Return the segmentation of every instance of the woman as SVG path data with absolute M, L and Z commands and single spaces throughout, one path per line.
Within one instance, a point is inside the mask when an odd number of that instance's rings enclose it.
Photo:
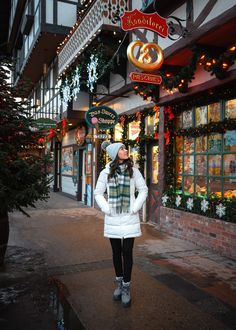
M 121 300 L 124 307 L 131 306 L 130 285 L 133 260 L 133 246 L 135 237 L 141 236 L 141 229 L 139 215 L 138 213 L 147 197 L 148 189 L 143 177 L 138 169 L 133 166 L 133 162 L 128 156 L 128 152 L 124 144 L 120 143 L 109 144 L 108 142 L 103 142 L 102 147 L 108 154 L 112 161 L 107 164 L 104 170 L 100 173 L 94 193 L 95 199 L 98 205 L 105 214 L 104 227 L 104 236 L 110 239 L 113 255 L 113 262 L 115 270 L 117 286 L 113 294 L 113 300 Z M 135 190 L 138 190 L 138 197 L 135 199 Z M 104 194 L 107 190 L 108 200 L 105 199 Z

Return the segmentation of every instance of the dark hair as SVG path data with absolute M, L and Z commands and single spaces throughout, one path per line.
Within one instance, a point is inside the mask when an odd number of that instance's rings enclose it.
M 110 172 L 108 176 L 108 180 L 113 177 L 114 177 L 116 171 L 120 164 L 118 154 L 114 161 L 111 162 L 110 167 Z M 130 178 L 133 177 L 133 162 L 131 158 L 129 158 L 125 160 L 122 162 L 127 165 L 127 170 L 129 173 Z

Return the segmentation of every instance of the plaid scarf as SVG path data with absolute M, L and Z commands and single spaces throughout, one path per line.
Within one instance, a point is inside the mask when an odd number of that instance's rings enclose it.
M 109 191 L 108 202 L 112 212 L 112 214 L 129 213 L 130 209 L 130 178 L 129 174 L 125 165 L 120 165 L 117 169 L 115 173 L 114 177 L 110 178 L 108 183 L 109 187 Z

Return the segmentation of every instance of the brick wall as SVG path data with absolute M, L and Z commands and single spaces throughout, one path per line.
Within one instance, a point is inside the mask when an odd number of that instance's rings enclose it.
M 221 254 L 229 257 L 236 260 L 236 224 L 231 223 L 219 220 L 206 217 L 199 215 L 165 207 L 160 207 L 160 229 L 167 233 L 176 237 L 190 241 L 200 246 L 208 248 L 213 250 Z

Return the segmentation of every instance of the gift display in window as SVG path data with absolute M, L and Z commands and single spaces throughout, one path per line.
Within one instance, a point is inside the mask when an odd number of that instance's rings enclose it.
M 196 174 L 199 175 L 206 175 L 207 173 L 207 156 L 199 155 L 197 155 L 196 158 Z
M 175 125 L 177 129 L 180 128 L 182 128 L 182 114 L 177 114 L 175 117 Z
M 194 139 L 190 137 L 185 137 L 184 140 L 184 153 L 188 153 L 186 154 L 194 152 Z
M 222 196 L 222 190 L 221 192 L 222 186 L 222 182 L 221 178 L 209 178 L 208 185 L 208 193 L 214 193 L 215 196 L 219 198 L 223 197 Z
M 210 136 L 209 134 L 208 141 L 208 151 L 211 152 L 215 152 L 213 153 L 220 152 L 221 152 L 222 148 L 222 135 L 220 134 L 211 134 Z
M 184 178 L 184 191 L 187 192 L 191 193 L 192 195 L 194 192 L 194 177 L 192 176 L 187 176 L 185 177 Z
M 227 118 L 236 119 L 236 99 L 234 99 L 226 101 L 225 106 L 225 117 Z
M 130 147 L 129 152 L 129 157 L 132 159 L 135 166 L 136 167 L 138 168 L 139 166 L 137 160 L 138 160 L 139 152 L 139 148 L 137 147 Z
M 176 173 L 177 173 L 181 174 L 182 172 L 182 156 L 176 156 Z
M 224 175 L 227 176 L 235 176 L 236 178 L 236 154 L 225 154 L 224 157 Z
M 194 156 L 184 156 L 184 173 L 187 174 L 194 174 Z
M 216 103 L 215 103 L 208 105 L 208 122 L 216 122 L 220 121 L 220 109 L 221 111 L 220 103 L 218 102 Z
M 177 191 L 178 190 L 182 190 L 182 176 L 176 176 L 176 182 L 175 183 Z
M 195 111 L 196 115 L 196 126 L 203 125 L 207 124 L 207 106 L 203 106 L 201 107 L 197 107 Z
M 116 125 L 114 129 L 114 140 L 116 141 L 120 141 L 122 140 L 122 136 L 123 128 L 121 124 L 120 123 L 116 124 Z
M 62 150 L 62 162 L 61 171 L 62 175 L 72 175 L 73 173 L 73 147 L 63 147 Z
M 205 136 L 199 136 L 201 137 L 197 137 L 196 140 L 196 152 L 198 152 L 198 153 L 207 151 L 207 137 Z
M 224 135 L 224 150 L 227 151 L 236 152 L 236 130 L 231 130 L 233 131 L 226 131 L 226 133 Z
M 158 120 L 156 116 L 154 115 L 155 116 L 150 117 L 152 116 L 148 116 L 147 119 L 147 125 L 146 134 L 150 134 L 150 135 L 154 134 Z
M 204 176 L 197 176 L 196 179 L 196 183 L 195 192 L 198 194 L 202 195 L 206 195 L 207 191 L 206 184 L 206 177 Z
M 183 143 L 182 145 L 183 138 L 178 136 L 176 136 L 175 143 L 175 150 L 177 154 L 181 153 L 183 150 Z
M 221 175 L 221 159 L 222 159 L 221 155 L 210 155 L 209 158 L 209 175 L 214 175 L 218 176 Z
M 130 123 L 129 126 L 129 138 L 130 140 L 134 140 L 139 136 L 140 130 L 140 121 L 134 121 Z
M 227 198 L 236 198 L 236 178 L 234 179 L 224 179 L 224 197 Z
M 152 149 L 152 182 L 153 184 L 157 184 L 158 182 L 158 146 L 153 146 Z
M 192 110 L 188 110 L 190 111 L 184 111 L 183 114 L 183 128 L 188 128 L 193 126 L 193 119 Z

